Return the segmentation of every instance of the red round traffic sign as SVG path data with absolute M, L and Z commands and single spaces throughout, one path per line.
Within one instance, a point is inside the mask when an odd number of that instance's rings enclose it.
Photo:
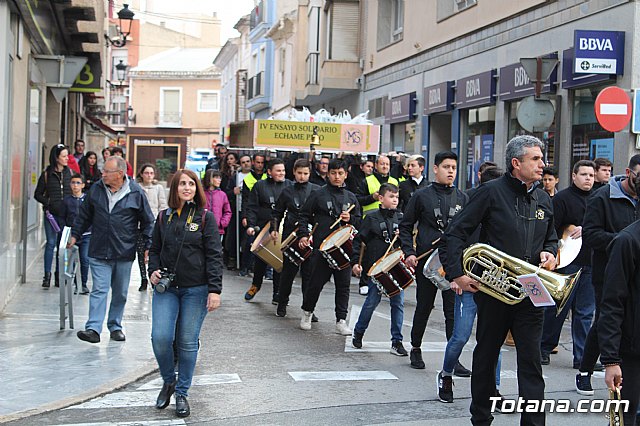
M 595 114 L 598 122 L 604 129 L 613 132 L 620 131 L 626 127 L 630 120 L 632 112 L 631 102 L 629 96 L 624 90 L 617 87 L 607 87 L 600 92 L 597 97 L 595 103 Z

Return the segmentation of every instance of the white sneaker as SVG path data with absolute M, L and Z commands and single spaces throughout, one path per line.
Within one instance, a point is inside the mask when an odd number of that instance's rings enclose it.
M 344 319 L 342 319 L 336 322 L 336 333 L 345 336 L 352 335 L 352 331 L 349 327 Z
M 311 325 L 313 312 L 303 311 L 302 312 L 303 314 L 300 321 L 300 328 L 303 330 L 311 330 Z
M 368 286 L 362 286 L 360 287 L 359 288 L 359 294 L 362 295 L 367 295 L 368 293 Z

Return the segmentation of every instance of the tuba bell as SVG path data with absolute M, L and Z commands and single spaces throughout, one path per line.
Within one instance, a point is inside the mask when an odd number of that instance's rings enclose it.
M 466 249 L 463 254 L 463 267 L 465 274 L 480 283 L 479 290 L 509 305 L 517 304 L 526 298 L 527 294 L 516 277 L 527 274 L 536 274 L 555 301 L 558 314 L 562 311 L 570 296 L 580 275 L 581 271 L 568 275 L 564 275 L 541 269 L 525 261 L 506 254 L 486 244 L 474 244 Z

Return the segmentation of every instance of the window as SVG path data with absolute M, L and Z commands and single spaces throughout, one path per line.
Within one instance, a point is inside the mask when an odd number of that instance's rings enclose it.
M 182 107 L 182 88 L 178 87 L 164 87 L 160 89 L 161 93 L 160 100 L 160 110 L 157 115 L 156 124 L 160 126 L 178 127 L 182 125 L 181 117 Z
M 358 57 L 359 11 L 359 3 L 351 1 L 335 1 L 330 6 L 326 13 L 327 35 L 327 59 L 332 60 L 345 60 L 356 61 Z
M 477 4 L 477 0 L 437 0 L 437 21 L 439 22 L 448 18 L 468 8 Z
M 402 40 L 404 29 L 404 0 L 380 0 L 378 6 L 377 48 L 381 49 L 391 44 Z
M 279 61 L 278 68 L 280 79 L 280 87 L 284 87 L 285 83 L 285 79 L 286 59 L 286 49 L 284 48 L 280 48 L 279 51 Z
M 110 116 L 111 120 L 110 121 L 112 125 L 125 125 L 126 97 L 122 95 L 116 95 L 112 96 L 110 112 L 111 112 Z
M 198 101 L 197 112 L 219 112 L 219 91 L 198 90 Z

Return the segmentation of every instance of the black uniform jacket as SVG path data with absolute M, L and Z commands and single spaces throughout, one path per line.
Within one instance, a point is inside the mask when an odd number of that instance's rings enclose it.
M 636 221 L 623 230 L 614 238 L 607 251 L 609 260 L 606 266 L 605 272 L 606 280 L 604 284 L 600 310 L 600 318 L 597 323 L 601 354 L 601 360 L 603 364 L 620 363 L 625 356 L 640 358 L 640 237 L 640 221 Z
M 173 285 L 180 287 L 192 287 L 206 284 L 210 293 L 221 293 L 222 287 L 222 262 L 221 245 L 215 217 L 212 212 L 207 211 L 203 230 L 202 223 L 202 216 L 205 209 L 198 209 L 194 203 L 187 203 L 182 210 L 180 216 L 172 209 L 162 210 L 159 214 L 153 230 L 152 244 L 149 253 L 149 274 L 158 269 L 166 268 L 170 271 L 175 270 L 176 276 Z M 194 214 L 191 223 L 187 224 L 189 214 Z
M 415 192 L 404 211 L 404 217 L 400 224 L 400 238 L 405 256 L 420 255 L 436 246 L 432 243 L 442 237 L 444 230 L 453 216 L 458 214 L 466 204 L 467 196 L 456 188 L 434 182 L 426 187 Z M 413 248 L 413 230 L 416 223 L 418 224 L 417 249 Z
M 589 197 L 583 224 L 583 242 L 593 249 L 592 260 L 592 282 L 596 285 L 603 285 L 604 279 L 604 272 L 607 260 L 606 249 L 616 234 L 639 218 L 638 210 L 631 200 L 627 198 L 621 188 L 622 177 L 618 176 L 611 179 L 610 184 L 602 187 L 597 190 Z
M 266 223 L 271 221 L 272 217 L 272 211 L 284 188 L 291 185 L 291 181 L 285 180 L 281 182 L 277 182 L 269 177 L 268 178 L 257 182 L 254 186 L 249 196 L 246 215 L 248 224 L 251 228 L 256 226 L 260 228 L 264 227 Z
M 557 251 L 557 238 L 554 226 L 552 205 L 550 196 L 543 190 L 537 187 L 528 192 L 524 183 L 507 172 L 504 176 L 481 185 L 475 192 L 462 212 L 454 217 L 445 234 L 445 241 L 447 252 L 445 269 L 448 276 L 454 279 L 463 275 L 462 260 L 463 251 L 467 244 L 467 240 L 480 224 L 483 226 L 481 241 L 505 253 L 523 260 L 530 254 L 529 262 L 536 265 L 540 264 L 540 252 L 546 251 L 555 255 Z M 528 251 L 529 230 L 532 226 L 533 232 L 530 249 Z
M 312 191 L 300 212 L 299 219 L 299 228 L 297 232 L 299 237 L 308 236 L 310 232 L 308 228 L 309 224 L 313 225 L 317 223 L 317 227 L 313 235 L 313 248 L 318 249 L 325 238 L 340 227 L 347 224 L 341 221 L 333 229 L 329 229 L 332 224 L 339 218 L 341 212 L 346 211 L 352 205 L 356 205 L 350 212 L 350 224 L 357 228 L 360 224 L 360 207 L 354 194 L 349 191 L 344 187 L 336 187 L 328 183 L 316 191 Z
M 568 225 L 582 226 L 587 205 L 587 200 L 591 191 L 584 191 L 580 189 L 573 184 L 571 186 L 558 192 L 552 199 L 554 214 L 554 225 L 559 239 L 561 239 L 564 230 Z M 583 238 L 580 252 L 572 264 L 580 266 L 587 266 L 591 265 L 591 249 Z
M 290 235 L 299 221 L 299 215 L 302 207 L 311 193 L 319 189 L 319 186 L 309 182 L 301 183 L 296 182 L 292 185 L 288 186 L 282 190 L 282 192 L 276 202 L 275 208 L 273 209 L 272 216 L 273 221 L 272 225 L 272 229 L 279 229 L 280 223 L 286 213 L 286 217 L 283 229 L 283 239 Z
M 404 212 L 409 201 L 415 192 L 419 189 L 422 189 L 430 184 L 424 176 L 419 185 L 411 176 L 407 180 L 399 183 L 399 195 L 400 199 L 398 208 Z
M 362 261 L 363 274 L 367 274 L 372 265 L 384 255 L 388 248 L 390 243 L 394 238 L 394 233 L 398 228 L 399 224 L 402 219 L 403 213 L 395 209 L 387 209 L 381 208 L 370 213 L 364 218 L 360 227 L 359 232 L 354 241 L 353 252 L 352 265 L 358 264 L 360 253 L 362 249 L 362 243 L 366 244 Z M 399 240 L 394 243 L 394 248 L 400 247 Z
M 70 180 L 71 182 L 72 172 L 68 167 L 64 167 L 62 173 L 56 172 L 52 167 L 47 167 L 38 180 L 34 194 L 35 200 L 42 204 L 44 210 L 48 210 L 53 214 L 57 216 L 62 216 L 64 212 L 63 200 L 65 196 L 71 195 Z

